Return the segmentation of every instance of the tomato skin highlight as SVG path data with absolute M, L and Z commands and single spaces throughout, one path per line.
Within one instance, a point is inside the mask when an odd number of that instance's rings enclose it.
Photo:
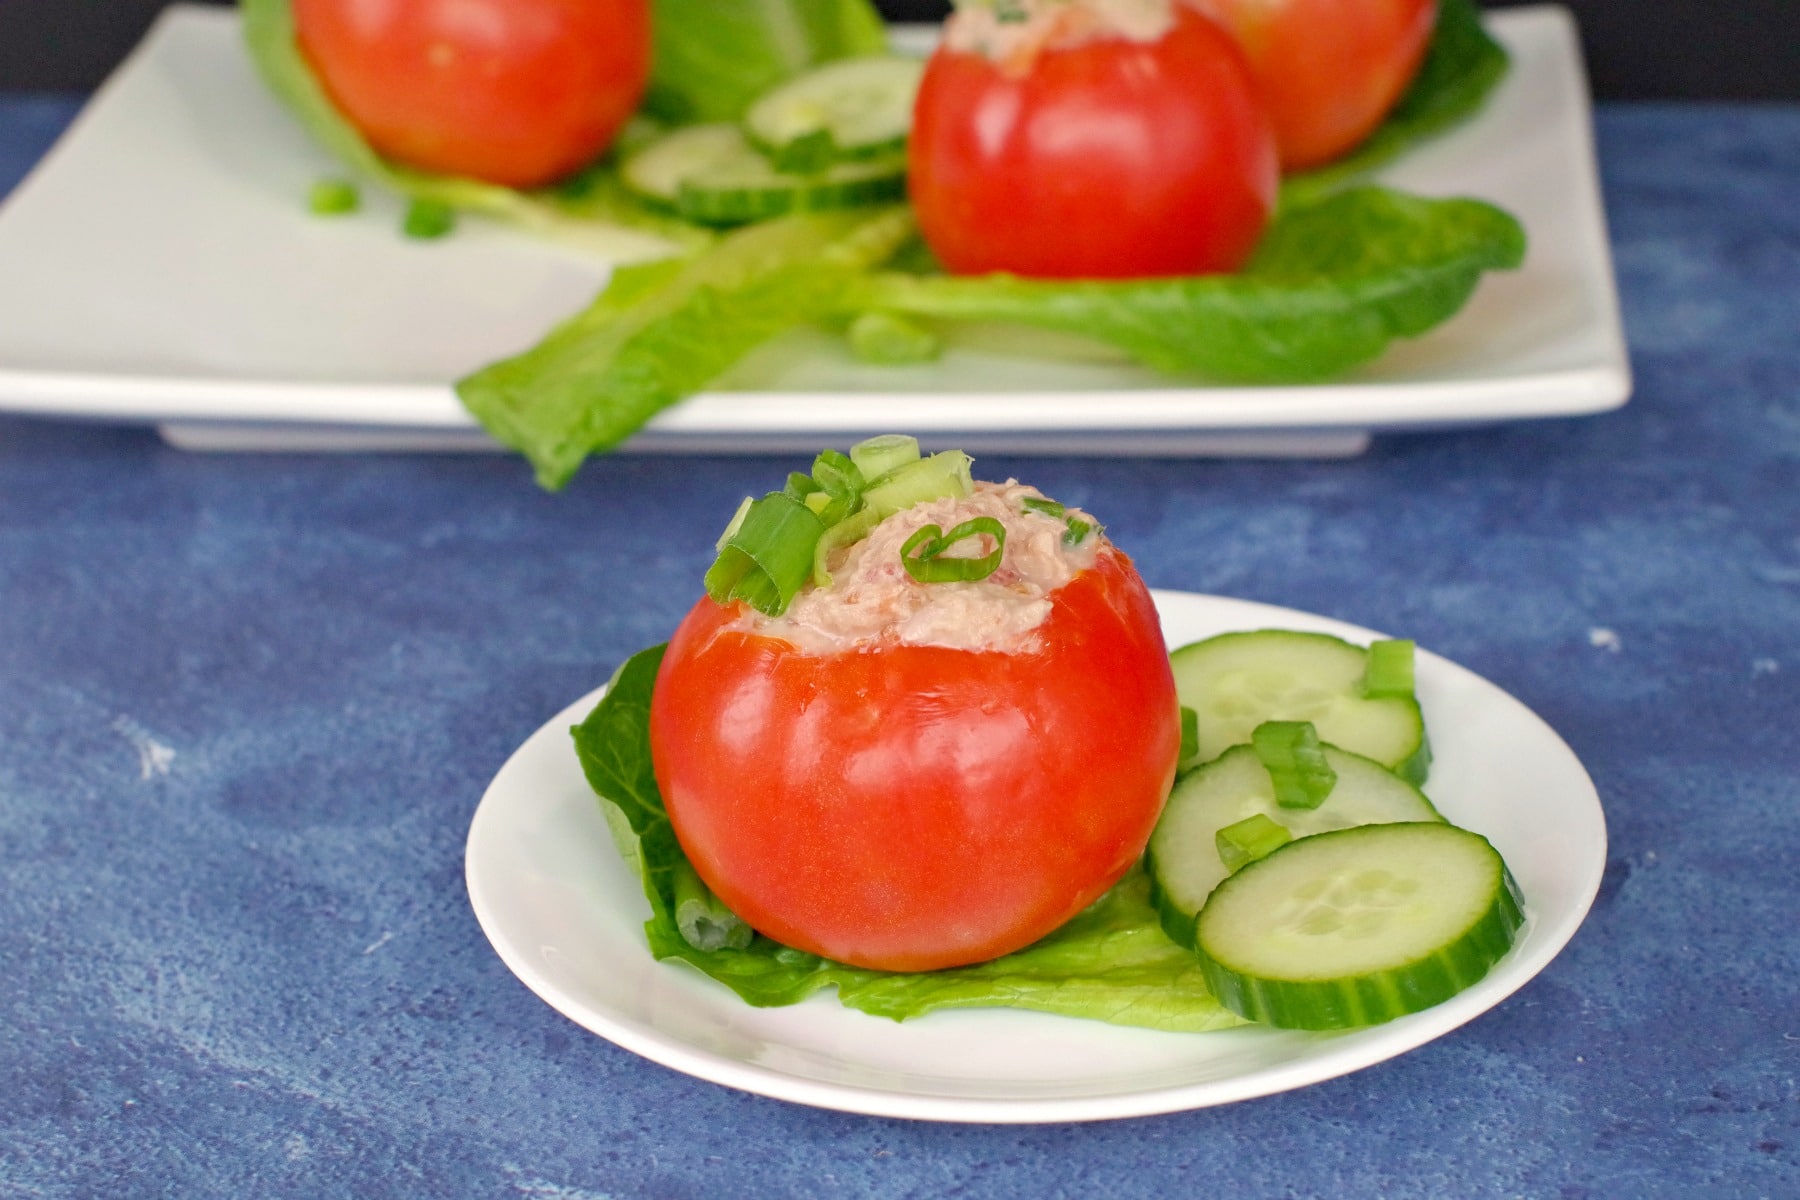
M 1141 856 L 1173 777 L 1179 742 L 1178 705 L 1158 618 L 1147 590 L 1124 554 L 1108 549 L 1095 565 L 1058 590 L 1034 651 L 1015 653 L 897 645 L 831 654 L 808 654 L 778 639 L 727 628 L 739 614 L 702 597 L 677 630 L 663 661 L 652 701 L 650 727 L 654 768 L 675 833 L 702 880 L 751 927 L 785 944 L 854 965 L 914 972 L 986 960 L 1022 947 L 1055 929 L 1103 893 Z
M 1322 165 L 1354 149 L 1375 129 L 1398 101 L 1420 66 L 1436 25 L 1437 0 L 1193 0 L 1231 30 L 1248 57 L 1273 123 L 1284 171 Z
M 393 161 L 414 167 L 522 188 L 548 184 L 584 166 L 604 150 L 634 111 L 648 80 L 651 30 L 648 0 L 292 0 L 298 46 L 334 102 L 377 152 Z
M 1158 41 L 1142 43 L 1115 36 L 1039 52 L 1022 74 L 972 52 L 941 48 L 930 59 L 919 91 L 909 143 L 910 192 L 924 238 L 947 269 L 955 273 L 1007 272 L 1043 278 L 1131 278 L 1235 271 L 1248 258 L 1272 210 L 1279 178 L 1273 136 L 1242 53 L 1220 27 L 1185 4 L 1177 4 L 1173 28 Z

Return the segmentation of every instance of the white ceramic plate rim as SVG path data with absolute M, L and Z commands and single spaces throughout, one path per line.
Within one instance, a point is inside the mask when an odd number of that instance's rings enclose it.
M 1492 723 L 1511 731 L 1501 745 L 1470 746 L 1457 730 L 1431 724 L 1439 769 L 1454 763 L 1454 781 L 1466 783 L 1526 761 L 1543 777 L 1531 798 L 1532 837 L 1495 829 L 1515 798 L 1463 794 L 1428 783 L 1427 790 L 1449 818 L 1486 834 L 1502 849 L 1526 893 L 1528 923 L 1512 953 L 1477 985 L 1431 1010 L 1370 1029 L 1328 1036 L 1249 1028 L 1209 1034 L 1168 1034 L 1010 1010 L 944 1012 L 898 1024 L 842 1008 L 830 994 L 800 1004 L 808 1027 L 839 1026 L 869 1055 L 928 1023 L 963 1023 L 946 1034 L 978 1038 L 988 1053 L 1008 1054 L 1008 1039 L 1018 1039 L 1020 1055 L 1040 1053 L 1046 1037 L 1064 1041 L 1119 1039 L 1141 1052 L 1148 1043 L 1203 1067 L 1208 1053 L 1264 1052 L 1272 1061 L 1221 1077 L 1170 1083 L 1164 1070 L 1124 1079 L 1106 1073 L 1005 1084 L 997 1094 L 973 1094 L 951 1064 L 921 1064 L 919 1070 L 863 1084 L 823 1076 L 858 1072 L 855 1049 L 819 1073 L 771 1067 L 704 1041 L 767 1046 L 793 1009 L 752 1009 L 725 988 L 684 966 L 653 961 L 640 931 L 649 911 L 624 863 L 611 850 L 602 815 L 582 776 L 567 733 L 604 691 L 583 696 L 531 736 L 504 765 L 481 800 L 468 837 L 465 875 L 475 915 L 505 965 L 537 995 L 577 1024 L 634 1053 L 689 1075 L 753 1093 L 840 1111 L 929 1120 L 1016 1123 L 1104 1119 L 1186 1110 L 1265 1096 L 1341 1076 L 1422 1046 L 1488 1011 L 1538 974 L 1570 940 L 1594 901 L 1605 863 L 1606 833 L 1598 796 L 1583 767 L 1559 736 L 1515 698 L 1461 667 L 1421 649 L 1418 659 L 1419 690 L 1430 723 L 1434 707 L 1454 704 L 1473 725 Z M 637 986 L 675 985 L 721 1036 L 679 1035 L 568 984 L 554 967 L 565 955 L 580 952 L 566 937 L 584 931 L 616 940 L 626 928 L 641 951 L 606 965 Z M 1384 635 L 1323 617 L 1241 600 L 1161 590 L 1156 599 L 1171 646 L 1233 629 L 1288 628 L 1318 630 L 1362 642 Z M 556 874 L 572 840 L 605 847 L 584 870 L 631 887 L 637 907 L 572 914 L 518 902 L 538 871 Z M 1547 878 L 1541 848 L 1551 846 L 1567 856 Z
M 0 210 L 0 410 L 173 425 L 194 448 L 255 448 L 259 428 L 271 431 L 265 449 L 333 448 L 329 437 L 297 445 L 294 429 L 363 431 L 374 448 L 405 448 L 399 431 L 417 430 L 420 450 L 492 444 L 457 402 L 446 381 L 524 345 L 578 305 L 604 275 L 601 263 L 474 220 L 451 241 L 427 248 L 403 245 L 375 214 L 389 199 L 370 195 L 368 220 L 356 228 L 309 222 L 297 209 L 307 181 L 336 169 L 255 81 L 237 43 L 235 13 L 176 4 Z M 1458 317 L 1341 381 L 1305 387 L 1194 386 L 1125 367 L 1048 363 L 963 352 L 906 373 L 857 365 L 829 338 L 771 346 L 708 392 L 659 414 L 628 449 L 755 450 L 900 428 L 1049 452 L 1263 454 L 1267 444 L 1218 439 L 1220 431 L 1286 437 L 1300 453 L 1350 453 L 1356 446 L 1318 442 L 1319 432 L 1421 427 L 1596 413 L 1626 402 L 1630 381 L 1599 192 L 1578 38 L 1566 11 L 1546 5 L 1491 14 L 1493 31 L 1515 51 L 1515 74 L 1474 122 L 1396 162 L 1386 177 L 1422 194 L 1481 194 L 1520 214 L 1534 246 L 1522 271 L 1490 277 Z M 119 221 L 114 196 L 133 195 L 132 221 Z

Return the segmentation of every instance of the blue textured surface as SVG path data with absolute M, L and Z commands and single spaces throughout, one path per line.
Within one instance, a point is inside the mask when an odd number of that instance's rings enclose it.
M 1598 905 L 1568 950 L 1519 994 L 1472 1024 L 1395 1062 L 1279 1097 L 1168 1117 L 1062 1127 L 939 1126 L 837 1114 L 739 1094 L 649 1064 L 580 1030 L 527 992 L 488 949 L 462 891 L 462 845 L 476 800 L 508 752 L 627 653 L 664 636 L 694 593 L 721 515 L 793 464 L 767 459 L 615 459 L 592 464 L 563 496 L 545 496 L 508 457 L 208 457 L 175 452 L 144 431 L 0 418 L 0 1196 L 1011 1196 L 1015 1195 L 1794 1196 L 1800 1188 L 1800 203 L 1800 109 L 1675 108 L 1601 110 L 1604 179 L 1638 384 L 1630 406 L 1606 417 L 1380 439 L 1365 458 L 1341 462 L 983 461 L 984 474 L 1016 472 L 1101 515 L 1155 585 L 1262 599 L 1405 634 L 1498 682 L 1557 726 L 1591 770 L 1607 807 L 1612 853 Z M 0 99 L 0 192 L 73 113 L 72 100 Z

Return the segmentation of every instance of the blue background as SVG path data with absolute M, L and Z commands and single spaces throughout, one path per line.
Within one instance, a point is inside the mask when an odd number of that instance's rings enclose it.
M 591 464 L 562 496 L 544 495 L 511 456 L 201 456 L 174 451 L 148 431 L 0 417 L 0 1196 L 1012 1196 L 1016 1195 L 1789 1196 L 1800 1194 L 1800 742 L 1800 111 L 1792 107 L 1602 107 L 1597 131 L 1638 391 L 1628 408 L 1602 417 L 1380 438 L 1367 455 L 1347 461 L 981 460 L 984 476 L 1020 475 L 1100 515 L 1154 585 L 1261 599 L 1411 636 L 1514 692 L 1562 732 L 1597 780 L 1613 842 L 1594 913 L 1562 956 L 1507 1003 L 1442 1040 L 1353 1076 L 1233 1107 L 1109 1123 L 1040 1127 L 930 1125 L 825 1112 L 739 1093 L 673 1073 L 585 1033 L 525 991 L 487 947 L 462 890 L 462 843 L 480 793 L 511 749 L 631 651 L 664 637 L 693 596 L 723 516 L 796 464 L 784 459 L 617 457 Z M 76 111 L 73 97 L 0 98 L 0 191 L 11 185 Z

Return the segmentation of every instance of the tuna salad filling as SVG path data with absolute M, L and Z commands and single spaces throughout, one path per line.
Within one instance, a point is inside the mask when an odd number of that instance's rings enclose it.
M 747 607 L 734 627 L 787 641 L 809 653 L 830 654 L 880 645 L 903 644 L 1018 653 L 1032 650 L 1035 632 L 1051 613 L 1053 592 L 1093 565 L 1108 544 L 1097 523 L 1081 511 L 1050 502 L 1035 488 L 1010 480 L 1004 483 L 975 482 L 967 495 L 937 497 L 883 518 L 863 539 L 829 552 L 829 580 L 798 592 L 781 615 L 769 616 Z M 936 531 L 956 530 L 975 521 L 980 528 L 941 549 L 945 560 L 984 558 L 999 552 L 998 565 L 979 579 L 927 582 L 916 578 L 905 562 Z M 985 532 L 998 526 L 1004 536 Z
M 1175 23 L 1174 5 L 1184 0 L 992 0 L 988 3 L 959 5 L 946 21 L 943 38 L 951 49 L 983 56 L 1014 75 L 1028 72 L 1032 62 L 1041 51 L 1067 49 L 1101 38 L 1120 38 L 1140 42 L 1154 42 L 1166 35 Z

